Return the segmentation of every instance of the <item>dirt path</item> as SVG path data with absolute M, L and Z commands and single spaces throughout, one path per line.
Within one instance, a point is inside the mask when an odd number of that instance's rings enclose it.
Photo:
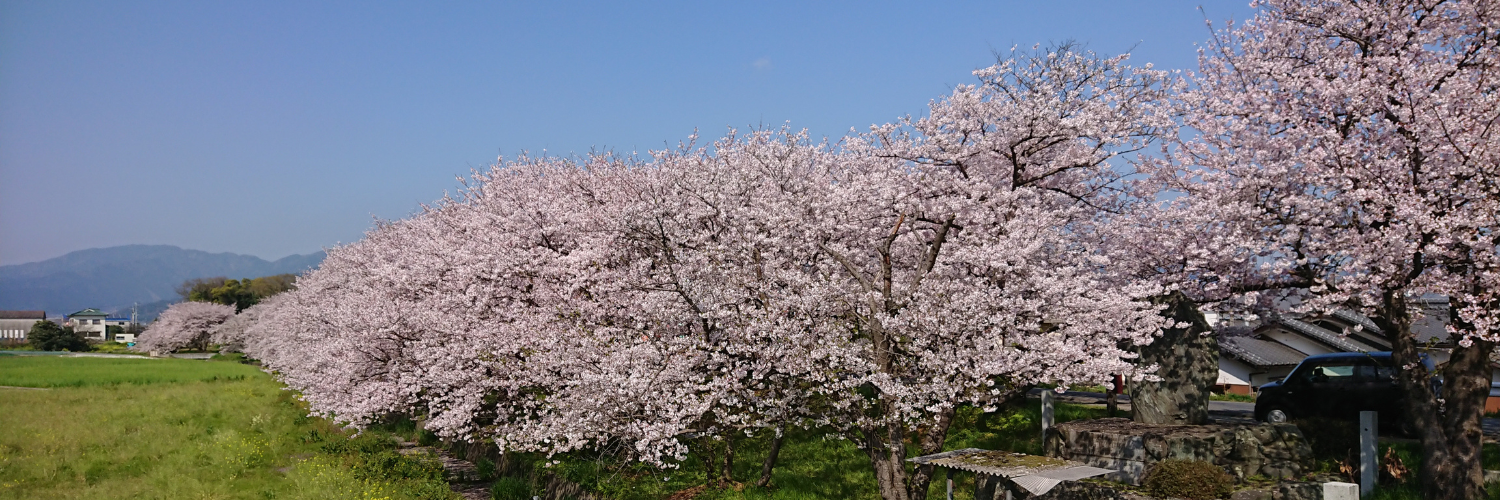
M 444 468 L 444 477 L 448 482 L 452 490 L 467 500 L 487 500 L 491 498 L 490 491 L 490 484 L 481 480 L 476 465 L 468 461 L 451 456 L 447 451 L 406 441 L 398 441 L 399 452 L 403 454 L 430 454 L 436 456 Z

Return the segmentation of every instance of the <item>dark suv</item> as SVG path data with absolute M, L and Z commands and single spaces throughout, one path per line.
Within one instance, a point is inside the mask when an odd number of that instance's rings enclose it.
M 1318 416 L 1346 420 L 1357 420 L 1360 411 L 1377 411 L 1383 427 L 1401 430 L 1403 417 L 1402 397 L 1395 379 L 1397 372 L 1389 352 L 1335 353 L 1306 357 L 1284 380 L 1268 383 L 1260 387 L 1255 406 L 1255 416 L 1257 420 L 1275 423 L 1285 422 L 1289 419 Z

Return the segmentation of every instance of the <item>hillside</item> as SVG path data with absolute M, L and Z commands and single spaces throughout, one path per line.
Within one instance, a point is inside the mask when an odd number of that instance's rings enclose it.
M 168 304 L 179 300 L 173 288 L 187 279 L 217 276 L 239 279 L 286 273 L 299 274 L 319 264 L 324 256 L 323 252 L 290 256 L 271 262 L 254 256 L 229 253 L 212 253 L 164 245 L 128 245 L 106 248 L 82 250 L 44 261 L 0 267 L 0 310 L 45 310 L 49 316 L 58 316 L 91 307 L 109 311 L 128 310 L 132 304 L 141 303 L 143 319 L 152 317 Z

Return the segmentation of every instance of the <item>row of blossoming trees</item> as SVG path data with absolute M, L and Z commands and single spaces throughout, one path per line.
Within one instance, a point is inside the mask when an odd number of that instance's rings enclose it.
M 993 408 L 1038 382 L 1097 383 L 1116 373 L 1149 379 L 1156 366 L 1136 360 L 1138 349 L 1160 336 L 1186 342 L 1203 332 L 1199 303 L 1226 309 L 1291 303 L 1310 311 L 1344 306 L 1368 313 L 1391 339 L 1425 452 L 1422 479 L 1433 498 L 1473 498 L 1483 493 L 1479 464 L 1480 423 L 1494 342 L 1500 181 L 1497 5 L 1494 1 L 1361 3 L 1268 1 L 1257 19 L 1216 33 L 1195 76 L 1183 77 L 1064 47 L 1033 53 L 1015 52 L 931 106 L 930 112 L 828 144 L 789 130 L 760 130 L 637 157 L 517 158 L 475 175 L 462 191 L 405 220 L 380 223 L 358 242 L 337 248 L 290 291 L 246 310 L 216 329 L 219 341 L 243 346 L 324 415 L 361 426 L 395 414 L 416 415 L 445 440 L 493 441 L 504 450 L 556 453 L 593 448 L 668 466 L 696 448 L 725 479 L 736 438 L 813 426 L 853 439 L 868 455 L 885 499 L 925 498 L 932 469 L 903 465 L 908 454 L 940 452 L 957 407 Z M 1429 374 L 1419 361 L 1408 298 L 1443 293 L 1452 301 L 1453 360 Z M 155 325 L 142 344 L 180 345 Z M 1445 381 L 1436 395 L 1428 381 L 1436 374 Z

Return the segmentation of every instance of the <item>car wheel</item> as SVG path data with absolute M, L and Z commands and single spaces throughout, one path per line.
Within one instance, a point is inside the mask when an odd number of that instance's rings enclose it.
M 1268 423 L 1276 424 L 1287 423 L 1290 418 L 1287 412 L 1282 407 L 1272 407 L 1265 412 L 1264 420 Z

